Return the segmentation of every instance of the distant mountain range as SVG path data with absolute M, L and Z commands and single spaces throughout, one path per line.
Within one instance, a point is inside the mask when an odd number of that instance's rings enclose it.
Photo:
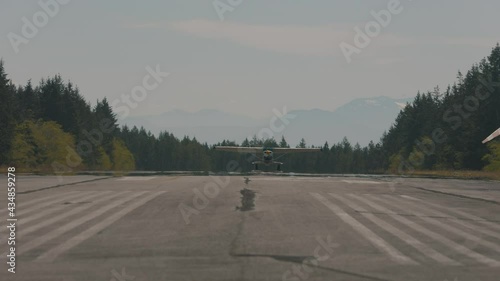
M 293 110 L 288 112 L 289 116 L 290 123 L 286 125 L 283 131 L 275 133 L 275 139 L 279 142 L 282 134 L 291 146 L 297 145 L 301 138 L 305 138 L 307 145 L 322 145 L 327 141 L 331 144 L 341 141 L 345 135 L 353 144 L 357 142 L 363 146 L 368 144 L 371 140 L 378 142 L 383 133 L 391 126 L 401 109 L 405 106 L 407 102 L 411 102 L 414 98 L 397 99 L 381 96 L 382 97 L 363 98 L 356 99 L 332 111 L 318 109 L 304 110 Z M 192 113 L 180 110 L 174 110 L 158 115 L 128 117 L 119 123 L 130 126 L 143 127 L 156 135 L 161 131 L 169 131 L 179 138 L 186 136 L 195 137 L 198 141 L 213 144 L 225 139 L 234 140 L 240 143 L 247 137 L 251 138 L 264 128 L 269 128 L 270 118 L 259 119 L 208 109 Z M 276 126 L 281 126 L 281 122 L 277 121 Z

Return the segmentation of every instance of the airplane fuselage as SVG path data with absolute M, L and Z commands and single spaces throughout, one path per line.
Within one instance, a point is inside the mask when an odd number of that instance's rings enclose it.
M 260 164 L 267 165 L 265 166 L 276 165 L 276 170 L 281 171 L 281 166 L 284 164 L 275 160 L 274 155 L 274 151 L 278 154 L 284 155 L 288 153 L 309 152 L 318 152 L 322 150 L 321 148 L 306 148 L 272 147 L 248 147 L 226 146 L 215 146 L 214 149 L 225 151 L 243 153 L 250 153 L 255 155 L 260 151 L 262 151 L 262 158 L 252 162 L 253 165 L 255 165 L 255 170 L 258 170 Z
M 265 164 L 268 165 L 273 163 L 273 151 L 269 149 L 264 149 L 263 152 L 263 157 L 262 159 Z
M 280 171 L 281 171 L 281 165 L 284 163 L 274 161 L 274 153 L 272 148 L 267 148 L 265 147 L 261 150 L 263 151 L 263 155 L 261 160 L 259 161 L 253 161 L 255 162 L 251 163 L 255 165 L 255 170 L 258 170 L 259 164 L 263 164 L 267 166 L 272 165 L 277 165 L 277 170 Z

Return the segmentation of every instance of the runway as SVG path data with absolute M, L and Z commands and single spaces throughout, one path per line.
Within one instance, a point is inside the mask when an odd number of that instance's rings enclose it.
M 498 280 L 500 273 L 500 182 L 383 177 L 289 176 L 255 175 L 168 176 L 150 175 L 142 176 L 108 177 L 80 176 L 59 178 L 50 176 L 17 176 L 16 274 L 8 273 L 7 256 L 8 252 L 7 191 L 2 192 L 0 200 L 0 280 L 68 281 L 93 280 L 135 280 L 139 281 L 180 280 L 428 280 L 443 281 Z M 6 186 L 7 179 L 2 175 L 0 182 Z

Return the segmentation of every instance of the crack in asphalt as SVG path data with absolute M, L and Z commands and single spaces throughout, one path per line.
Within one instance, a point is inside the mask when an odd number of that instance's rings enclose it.
M 305 260 L 314 257 L 308 256 L 300 256 L 280 255 L 262 254 L 240 253 L 235 253 L 236 244 L 238 239 L 240 238 L 243 231 L 243 227 L 247 219 L 248 213 L 241 212 L 241 219 L 237 226 L 237 232 L 233 240 L 230 244 L 229 251 L 229 256 L 237 258 L 271 258 L 278 261 L 296 264 L 303 264 Z M 319 269 L 340 274 L 361 278 L 368 280 L 379 281 L 391 281 L 391 280 L 357 273 L 339 269 L 317 265 L 313 267 Z M 245 188 L 239 192 L 242 194 L 242 207 L 238 210 L 242 211 L 243 206 L 250 203 L 254 206 L 255 191 Z M 245 276 L 244 275 L 244 266 L 241 267 L 241 277 Z M 245 183 L 247 186 L 250 181 L 250 178 L 245 178 Z M 247 201 L 247 203 L 243 203 Z
M 241 257 L 246 258 L 244 257 L 267 258 L 271 258 L 277 260 L 277 261 L 288 262 L 296 264 L 303 264 L 304 261 L 309 258 L 314 258 L 310 256 L 289 256 L 283 255 L 261 254 L 230 254 L 231 256 L 236 257 Z M 366 275 L 349 271 L 323 266 L 315 265 L 311 267 L 331 272 L 333 272 L 350 276 L 362 278 L 369 280 L 380 281 L 391 281 L 388 279 L 383 279 L 378 277 Z
M 26 194 L 38 192 L 50 189 L 62 187 L 66 186 L 79 184 L 102 180 L 113 178 L 111 175 L 111 177 L 107 177 L 94 179 L 82 181 L 75 182 L 69 183 L 46 187 L 38 189 L 25 191 L 19 192 L 16 193 L 18 194 Z
M 425 187 L 411 186 L 409 184 L 409 187 L 429 192 L 440 194 L 457 197 L 459 198 L 466 199 L 475 200 L 493 204 L 498 205 L 500 205 L 500 202 L 493 200 L 486 199 L 482 198 L 472 197 L 465 195 L 453 193 L 442 191 L 435 190 L 424 188 Z
M 427 218 L 446 219 L 477 222 L 479 221 L 500 222 L 499 220 L 495 220 L 481 219 L 482 220 L 471 219 L 459 217 L 447 216 L 442 216 L 422 215 L 409 214 L 399 213 L 391 213 L 379 212 L 365 211 L 361 211 L 355 210 L 356 213 L 360 213 L 382 215 L 395 215 L 407 217 Z
M 415 186 L 411 184 L 413 183 L 407 183 L 407 185 L 405 185 L 405 187 L 417 189 L 423 191 L 425 191 L 438 194 L 451 196 L 463 199 L 468 199 L 473 200 L 480 201 L 497 205 L 500 205 L 500 202 L 498 201 L 487 199 L 475 197 L 454 193 L 425 188 L 426 187 Z M 392 182 L 392 184 L 396 184 L 396 182 L 384 180 L 386 181 L 383 181 L 390 185 Z M 412 178 L 414 177 L 410 177 L 408 178 Z M 406 178 L 402 178 L 403 180 Z M 499 190 L 494 190 L 497 191 Z

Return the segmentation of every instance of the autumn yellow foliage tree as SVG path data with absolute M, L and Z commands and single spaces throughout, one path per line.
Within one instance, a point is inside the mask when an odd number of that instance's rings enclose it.
M 481 159 L 487 163 L 488 163 L 484 168 L 485 171 L 500 171 L 500 143 L 499 141 L 495 141 L 490 143 L 489 142 L 488 146 L 490 153 L 486 155 Z
M 97 159 L 97 166 L 96 168 L 100 170 L 104 170 L 107 171 L 112 169 L 113 167 L 113 165 L 109 156 L 102 147 L 103 146 L 99 146 L 97 149 L 99 155 Z
M 135 169 L 135 160 L 133 155 L 128 149 L 122 140 L 114 138 L 112 143 L 113 145 L 111 155 L 111 159 L 113 163 L 113 170 L 118 171 L 129 171 Z
M 58 123 L 51 121 L 44 122 L 40 121 L 36 122 L 29 120 L 21 123 L 16 126 L 12 143 L 12 148 L 10 154 L 10 160 L 19 168 L 29 171 L 50 169 L 52 163 L 57 162 L 64 163 L 70 150 L 75 150 L 75 141 L 72 135 L 63 131 L 61 127 Z M 73 161 L 81 162 L 81 159 L 73 159 Z
M 22 169 L 31 170 L 35 168 L 39 165 L 39 159 L 37 159 L 37 147 L 33 135 L 32 131 L 35 124 L 31 121 L 26 121 L 16 126 L 15 129 L 14 134 L 11 145 L 11 149 L 9 157 L 12 163 L 18 167 L 18 169 Z

